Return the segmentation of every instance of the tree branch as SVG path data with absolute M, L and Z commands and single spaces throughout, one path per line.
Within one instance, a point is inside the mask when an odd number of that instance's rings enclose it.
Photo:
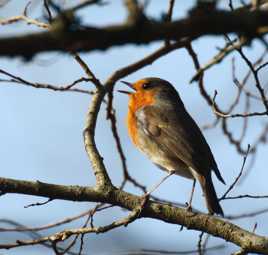
M 238 245 L 246 251 L 249 252 L 263 254 L 268 254 L 268 238 L 250 232 L 243 229 L 236 225 L 213 216 L 201 213 L 190 212 L 184 209 L 173 206 L 160 204 L 152 201 L 148 201 L 141 212 L 140 217 L 152 218 L 161 220 L 169 223 L 182 225 L 189 229 L 199 230 L 224 239 Z M 115 188 L 111 188 L 108 192 L 102 192 L 90 187 L 57 185 L 39 182 L 24 181 L 4 178 L 0 178 L 0 190 L 4 193 L 14 193 L 41 196 L 56 199 L 60 199 L 74 201 L 102 202 L 112 204 L 130 210 L 136 210 L 141 204 L 142 198 Z
M 179 40 L 185 37 L 196 38 L 206 35 L 222 35 L 228 33 L 246 34 L 246 36 L 255 37 L 260 35 L 259 31 L 264 31 L 268 25 L 268 12 L 259 10 L 253 11 L 245 10 L 241 11 L 223 11 L 215 10 L 212 12 L 191 12 L 187 18 L 171 22 L 159 21 L 144 19 L 143 22 L 131 23 L 126 22 L 122 24 L 100 28 L 92 27 L 83 27 L 78 24 L 74 24 L 74 26 L 59 25 L 60 21 L 53 23 L 49 31 L 13 37 L 4 38 L 0 39 L 0 56 L 21 56 L 29 59 L 39 52 L 60 51 L 70 51 L 81 52 L 97 50 L 105 50 L 113 46 L 123 45 L 132 43 L 137 44 L 147 44 L 154 41 L 165 40 Z
M 95 130 L 98 112 L 99 112 L 102 101 L 105 95 L 105 89 L 101 84 L 96 90 L 96 92 L 92 98 L 91 104 L 88 110 L 86 122 L 86 126 L 84 130 L 84 138 L 85 148 L 91 163 L 96 179 L 96 188 L 104 191 L 108 191 L 112 186 L 112 184 L 105 167 L 103 163 L 103 159 L 100 154 L 97 148 L 95 141 Z

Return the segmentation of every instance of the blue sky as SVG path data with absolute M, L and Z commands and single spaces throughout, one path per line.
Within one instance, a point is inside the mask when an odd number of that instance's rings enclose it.
M 1 126 L 0 165 L 2 177 L 30 180 L 37 180 L 59 184 L 94 185 L 95 181 L 84 148 L 82 134 L 87 108 L 90 101 L 90 96 L 72 93 L 65 93 L 41 90 L 5 83 L 0 83 L 0 120 Z M 150 219 L 141 219 L 125 228 L 116 229 L 104 235 L 87 235 L 87 250 L 97 254 L 108 254 L 119 251 L 132 249 L 147 248 L 177 250 L 186 250 L 196 247 L 199 232 L 184 230 L 180 232 L 177 226 Z M 189 112 L 200 126 L 213 121 L 213 113 L 199 93 L 197 84 L 188 84 L 195 71 L 192 62 L 185 49 L 180 49 L 158 60 L 151 65 L 123 79 L 133 81 L 145 77 L 155 76 L 169 80 L 177 89 Z M 31 62 L 24 62 L 18 58 L 0 58 L 0 68 L 31 81 L 61 85 L 69 83 L 85 74 L 71 56 L 60 53 L 38 54 Z M 46 201 L 42 198 L 16 195 L 5 195 L 0 198 L 0 218 L 9 218 L 30 226 L 36 226 L 49 223 L 76 214 L 94 205 L 90 203 L 77 203 L 61 201 L 54 201 L 41 207 L 22 208 L 29 203 Z M 132 145 L 126 131 L 125 118 L 127 111 L 127 99 L 123 94 L 115 93 L 115 105 L 118 121 L 118 127 L 124 151 L 127 155 L 127 162 L 131 175 L 141 182 L 151 187 L 165 175 Z M 103 52 L 99 51 L 81 55 L 100 80 L 104 81 L 117 69 L 138 60 L 157 49 L 162 43 L 153 43 L 145 46 L 130 45 L 122 47 L 115 47 Z M 234 53 L 221 64 L 213 67 L 205 74 L 205 85 L 212 96 L 216 88 L 219 94 L 217 100 L 223 107 L 228 105 L 236 95 L 231 76 L 231 57 L 236 57 L 237 76 L 241 78 L 247 73 L 247 67 Z M 210 146 L 225 180 L 229 185 L 239 172 L 243 159 L 228 142 L 219 128 L 203 131 Z M 121 164 L 117 155 L 109 124 L 105 118 L 105 106 L 103 105 L 98 121 L 96 141 L 113 182 L 118 185 L 122 179 Z M 257 161 L 244 183 L 236 188 L 232 194 L 267 194 L 267 148 L 262 146 L 258 154 Z M 100 25 L 122 22 L 127 15 L 121 1 L 116 0 L 103 7 L 91 7 L 80 13 L 84 23 Z M 154 194 L 164 198 L 184 202 L 189 198 L 192 182 L 176 176 L 167 180 Z M 216 48 L 224 46 L 224 39 L 217 37 L 207 36 L 194 41 L 193 46 L 199 56 L 201 63 L 205 63 L 218 52 Z M 247 212 L 265 207 L 266 200 L 245 200 L 236 201 L 224 201 L 222 205 L 226 215 Z M 254 222 L 258 222 L 257 233 L 268 236 L 266 214 L 254 219 L 237 220 L 239 225 L 249 230 L 253 228 Z M 0 10 L 0 17 L 4 18 L 20 14 L 28 1 L 12 1 Z M 268 121 L 264 119 L 252 118 L 244 146 L 255 140 L 261 128 Z M 22 24 L 0 27 L 0 36 L 36 31 L 38 29 Z M 119 209 L 112 209 L 97 216 L 94 223 L 102 225 L 122 216 L 126 213 Z M 151 1 L 147 11 L 150 16 L 157 18 L 167 9 L 168 1 Z M 37 246 L 3 252 L 6 254 L 52 254 L 52 251 Z M 194 1 L 177 1 L 174 11 L 174 18 L 186 16 Z M 254 42 L 246 52 L 252 61 L 261 55 L 263 49 L 260 43 Z M 192 204 L 205 212 L 204 200 L 198 185 Z M 35 0 L 29 10 L 29 15 L 34 18 L 41 17 L 39 1 Z M 240 135 L 241 120 L 231 120 L 230 124 L 236 136 Z M 1 242 L 26 237 L 0 233 Z M 215 177 L 214 182 L 218 195 L 223 194 L 226 189 Z M 210 245 L 224 243 L 221 239 L 211 238 Z M 126 191 L 141 194 L 131 185 L 127 185 Z M 236 247 L 230 246 L 223 254 L 228 254 Z M 252 108 L 258 110 L 262 108 L 256 103 Z M 80 222 L 75 222 L 69 226 L 78 227 Z M 265 86 L 265 70 L 261 75 Z M 247 86 L 254 87 L 252 78 Z M 83 84 L 82 87 L 94 87 L 89 84 Z M 122 84 L 117 84 L 117 88 L 122 88 Z M 73 4 L 77 1 L 69 1 Z

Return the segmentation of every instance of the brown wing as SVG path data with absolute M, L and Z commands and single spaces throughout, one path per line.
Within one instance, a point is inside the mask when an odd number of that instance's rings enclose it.
M 159 146 L 164 148 L 172 154 L 174 154 L 187 165 L 205 176 L 213 169 L 219 179 L 224 183 L 223 179 L 221 176 L 211 151 L 202 133 L 197 125 L 185 109 L 176 109 L 164 110 L 159 107 L 151 106 L 147 106 L 142 109 L 142 114 L 137 114 L 138 122 L 146 134 L 151 136 L 151 137 Z

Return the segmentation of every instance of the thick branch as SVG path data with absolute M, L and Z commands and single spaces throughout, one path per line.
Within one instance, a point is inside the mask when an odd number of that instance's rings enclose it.
M 160 40 L 179 40 L 185 37 L 194 38 L 209 34 L 220 35 L 233 32 L 238 34 L 242 33 L 250 36 L 257 36 L 260 31 L 265 31 L 268 24 L 268 11 L 250 11 L 246 10 L 242 11 L 214 11 L 209 13 L 197 12 L 191 13 L 188 18 L 183 19 L 171 22 L 161 22 L 151 21 L 146 19 L 142 22 L 134 23 L 128 23 L 100 28 L 96 28 L 92 27 L 82 28 L 74 24 L 72 29 L 65 26 L 52 26 L 50 31 L 21 36 L 4 38 L 0 39 L 0 55 L 5 56 L 22 56 L 26 58 L 30 58 L 37 53 L 41 52 L 56 51 L 81 51 L 104 50 L 114 46 L 123 45 L 131 43 L 138 44 L 144 44 Z
M 100 155 L 95 142 L 95 130 L 97 118 L 100 108 L 103 99 L 105 94 L 105 90 L 101 84 L 96 90 L 96 92 L 92 99 L 87 115 L 86 126 L 84 132 L 84 138 L 85 148 L 89 157 L 96 179 L 97 188 L 102 188 L 109 189 L 112 185 L 111 181 L 108 175 L 105 167 L 103 163 L 103 159 Z
M 6 178 L 0 178 L 0 193 L 12 193 L 25 194 L 50 198 L 57 199 L 75 201 L 88 201 L 89 196 L 93 201 L 97 201 L 100 199 L 99 194 L 94 188 L 77 186 L 71 186 L 59 185 L 49 184 L 38 181 L 34 182 L 30 181 L 15 180 Z
M 140 217 L 155 218 L 169 223 L 182 225 L 188 228 L 206 232 L 215 236 L 219 237 L 236 244 L 248 252 L 263 254 L 268 254 L 268 238 L 252 233 L 241 228 L 236 225 L 219 218 L 211 216 L 206 214 L 190 212 L 184 209 L 172 206 L 149 201 L 145 206 L 141 213 Z M 56 185 L 38 182 L 23 181 L 19 180 L 0 178 L 0 189 L 2 193 L 14 193 L 41 196 L 56 199 L 60 199 L 74 201 L 89 201 L 94 202 L 98 201 L 116 205 L 129 210 L 134 210 L 140 206 L 141 198 L 135 195 L 113 188 L 106 192 L 98 191 L 93 188 L 88 187 Z

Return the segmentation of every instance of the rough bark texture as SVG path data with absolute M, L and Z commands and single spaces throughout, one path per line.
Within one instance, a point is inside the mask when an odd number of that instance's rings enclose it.
M 88 52 L 94 50 L 105 50 L 113 46 L 125 45 L 130 43 L 135 44 L 146 44 L 150 42 L 167 39 L 172 40 L 179 40 L 185 37 L 194 39 L 200 36 L 209 35 L 220 35 L 233 32 L 239 34 L 244 34 L 250 37 L 255 37 L 268 26 L 268 11 L 255 11 L 243 10 L 231 12 L 214 10 L 213 12 L 197 11 L 190 13 L 189 17 L 171 22 L 158 22 L 149 20 L 145 18 L 136 22 L 127 22 L 123 24 L 98 28 L 93 27 L 81 28 L 80 24 L 66 25 L 63 21 L 59 20 L 52 25 L 49 31 L 38 33 L 0 39 L 0 56 L 21 56 L 27 59 L 33 57 L 36 53 L 54 51 L 79 51 Z
M 139 217 L 153 218 L 161 220 L 169 223 L 182 225 L 189 229 L 204 231 L 214 236 L 219 237 L 236 244 L 248 252 L 252 252 L 262 254 L 268 254 L 268 238 L 252 233 L 241 228 L 236 225 L 216 217 L 201 213 L 188 212 L 187 210 L 180 208 L 149 201 L 142 210 Z M 136 210 L 140 205 L 142 199 L 135 195 L 113 188 L 108 189 L 105 193 L 104 189 L 99 190 L 92 187 L 72 186 L 58 185 L 39 182 L 24 181 L 11 179 L 0 178 L 0 188 L 3 193 L 14 193 L 41 196 L 53 199 L 58 199 L 74 201 L 103 202 L 119 206 L 129 210 Z

